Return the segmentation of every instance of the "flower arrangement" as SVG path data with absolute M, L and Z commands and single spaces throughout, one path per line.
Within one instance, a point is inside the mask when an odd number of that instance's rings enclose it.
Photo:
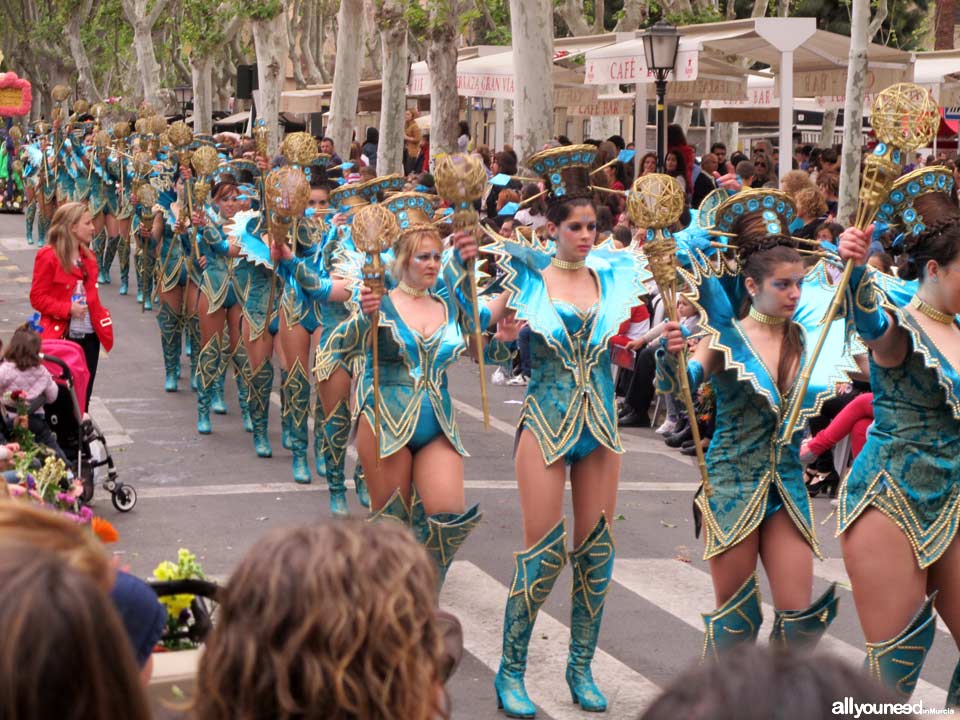
M 168 650 L 179 650 L 196 648 L 199 644 L 186 637 L 190 625 L 193 620 L 193 603 L 195 596 L 188 594 L 161 596 L 160 600 L 167 610 L 167 628 L 160 646 Z M 153 579 L 163 582 L 176 580 L 195 579 L 204 580 L 205 576 L 195 554 L 184 548 L 179 548 L 177 562 L 163 561 L 153 570 Z

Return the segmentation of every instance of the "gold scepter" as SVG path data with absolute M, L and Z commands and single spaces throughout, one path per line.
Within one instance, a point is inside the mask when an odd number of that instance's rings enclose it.
M 152 227 L 154 215 L 153 208 L 157 201 L 158 197 L 157 190 L 148 182 L 141 185 L 138 189 L 137 194 L 141 207 L 140 221 L 143 227 Z M 149 238 L 142 249 L 142 280 L 146 280 L 148 273 L 147 267 L 149 255 Z M 141 311 L 145 313 L 145 306 L 149 297 L 148 292 L 143 291 L 141 301 Z
M 366 254 L 366 259 L 362 268 L 363 282 L 376 295 L 381 297 L 385 294 L 384 269 L 381 258 L 381 253 L 390 248 L 394 239 L 398 236 L 400 229 L 394 214 L 381 204 L 366 205 L 355 214 L 352 224 L 352 237 L 357 248 Z M 378 333 L 379 327 L 379 311 L 371 315 L 370 342 L 372 351 L 374 407 L 374 429 L 377 452 L 377 465 L 380 465 L 380 440 L 381 436 Z
M 280 242 L 289 244 L 289 234 L 295 219 L 301 216 L 309 204 L 310 194 L 310 185 L 301 169 L 291 166 L 285 166 L 270 172 L 263 180 L 265 195 L 265 203 L 264 210 L 266 214 L 271 243 Z M 270 290 L 266 313 L 266 321 L 268 325 L 276 296 L 277 284 L 277 263 L 273 261 L 270 282 Z
M 168 131 L 169 138 L 176 152 L 174 166 L 190 166 L 193 153 L 187 148 L 193 140 L 193 131 L 182 120 L 172 124 Z M 184 179 L 184 197 L 181 201 L 177 220 L 183 224 L 192 212 L 191 185 L 190 180 Z M 161 282 L 157 286 L 162 285 L 163 273 L 169 262 L 176 240 L 173 240 L 169 245 L 160 267 Z
M 286 135 L 281 145 L 281 153 L 289 164 L 302 170 L 309 167 L 318 156 L 317 143 L 313 136 L 305 132 L 297 132 Z M 298 245 L 298 218 L 294 216 L 291 237 L 293 254 L 297 255 Z
M 912 83 L 899 83 L 882 90 L 874 101 L 870 121 L 878 140 L 876 147 L 865 159 L 854 227 L 864 230 L 871 224 L 879 208 L 887 199 L 891 186 L 900 174 L 902 161 L 906 154 L 931 142 L 939 128 L 940 118 L 938 105 L 928 90 Z M 836 288 L 833 299 L 821 323 L 825 326 L 801 374 L 792 402 L 786 427 L 780 441 L 788 443 L 798 420 L 809 383 L 812 370 L 821 352 L 830 328 L 844 299 L 854 266 L 853 261 L 848 259 Z
M 684 193 L 676 179 L 665 174 L 649 174 L 636 179 L 627 198 L 627 212 L 636 226 L 647 229 L 648 234 L 642 250 L 647 259 L 661 296 L 666 315 L 671 322 L 679 322 L 677 302 L 678 273 L 676 260 L 677 242 L 667 228 L 677 222 L 684 208 Z M 687 373 L 687 351 L 685 347 L 677 354 L 680 394 L 688 416 L 704 493 L 708 498 L 713 493 L 706 466 L 692 394 Z
M 452 227 L 455 232 L 468 231 L 474 232 L 480 219 L 473 204 L 482 197 L 487 178 L 482 162 L 479 158 L 463 154 L 447 154 L 436 157 L 434 173 L 437 190 L 441 197 L 453 205 Z M 468 262 L 466 268 L 470 284 L 473 321 L 473 342 L 478 360 L 484 426 L 486 430 L 490 428 L 489 406 L 486 381 L 484 357 L 476 275 L 476 257 Z

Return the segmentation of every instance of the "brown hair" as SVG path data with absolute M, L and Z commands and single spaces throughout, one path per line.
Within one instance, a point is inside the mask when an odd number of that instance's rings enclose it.
M 56 554 L 71 567 L 87 575 L 105 592 L 109 592 L 115 581 L 114 572 L 110 559 L 104 547 L 88 527 L 80 524 L 53 510 L 37 505 L 18 500 L 0 500 L 0 542 L 13 542 Z
M 803 189 L 796 193 L 795 200 L 798 211 L 798 215 L 802 218 L 818 218 L 824 215 L 827 211 L 827 204 L 820 190 L 812 185 Z
M 79 255 L 92 254 L 88 249 L 81 246 L 75 238 L 71 230 L 72 226 L 79 222 L 84 213 L 88 212 L 87 203 L 69 202 L 58 207 L 53 216 L 47 234 L 47 244 L 52 247 L 60 262 L 61 266 L 68 274 L 73 272 L 72 262 L 74 248 L 78 248 Z
M 498 193 L 496 201 L 496 208 L 498 212 L 508 203 L 518 203 L 522 200 L 519 192 L 508 188 L 504 188 Z
M 930 192 L 918 196 L 914 199 L 913 207 L 922 219 L 926 229 L 917 236 L 908 236 L 904 243 L 905 260 L 899 268 L 899 276 L 906 280 L 925 279 L 927 261 L 932 260 L 942 267 L 948 265 L 955 260 L 960 252 L 960 211 L 947 194 L 942 192 Z
M 276 531 L 263 538 L 241 562 L 224 590 L 216 624 L 199 665 L 195 711 L 196 720 L 234 720 L 312 718 L 328 720 L 431 720 L 443 714 L 439 704 L 443 647 L 440 627 L 435 615 L 435 570 L 425 551 L 400 524 L 342 521 L 323 526 Z
M 836 195 L 839 191 L 839 177 L 837 173 L 831 172 L 821 172 L 818 176 L 817 185 L 825 195 Z
M 149 720 L 150 714 L 131 646 L 120 620 L 105 592 L 87 575 L 71 567 L 55 554 L 30 546 L 4 542 L 0 546 L 0 582 L 4 595 L 0 610 L 0 718 L 56 718 L 60 720 Z
M 807 172 L 800 170 L 791 170 L 784 175 L 780 182 L 780 186 L 782 190 L 796 199 L 800 191 L 807 189 L 814 189 L 814 185 Z
M 803 259 L 793 246 L 793 241 L 789 236 L 768 234 L 765 228 L 766 224 L 760 212 L 747 212 L 738 219 L 733 228 L 737 233 L 738 255 L 743 276 L 751 278 L 759 286 L 773 273 L 776 266 L 785 263 L 802 263 Z M 799 326 L 791 321 L 783 323 L 783 336 L 776 374 L 776 383 L 782 394 L 789 390 L 791 374 L 799 363 L 802 351 L 802 336 Z M 744 318 L 749 310 L 750 298 L 745 296 L 739 317 Z
M 25 324 L 17 328 L 14 332 L 3 356 L 4 359 L 14 364 L 18 370 L 26 370 L 40 365 L 41 339 L 40 335 L 32 330 L 29 326 Z

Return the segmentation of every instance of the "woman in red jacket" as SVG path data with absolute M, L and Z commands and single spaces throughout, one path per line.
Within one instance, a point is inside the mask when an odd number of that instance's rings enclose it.
M 53 217 L 47 235 L 47 243 L 36 255 L 30 295 L 31 304 L 41 315 L 42 337 L 73 340 L 83 349 L 90 375 L 85 404 L 89 403 L 95 378 L 101 344 L 109 352 L 113 344 L 112 322 L 109 311 L 100 302 L 97 280 L 98 266 L 96 257 L 89 247 L 95 233 L 95 226 L 85 203 L 69 202 L 59 207 Z

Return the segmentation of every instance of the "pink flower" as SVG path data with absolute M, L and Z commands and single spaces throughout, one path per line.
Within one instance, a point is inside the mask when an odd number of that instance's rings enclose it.
M 86 506 L 82 506 L 79 511 L 79 516 L 81 521 L 85 524 L 91 522 L 94 516 L 93 512 L 90 508 Z

